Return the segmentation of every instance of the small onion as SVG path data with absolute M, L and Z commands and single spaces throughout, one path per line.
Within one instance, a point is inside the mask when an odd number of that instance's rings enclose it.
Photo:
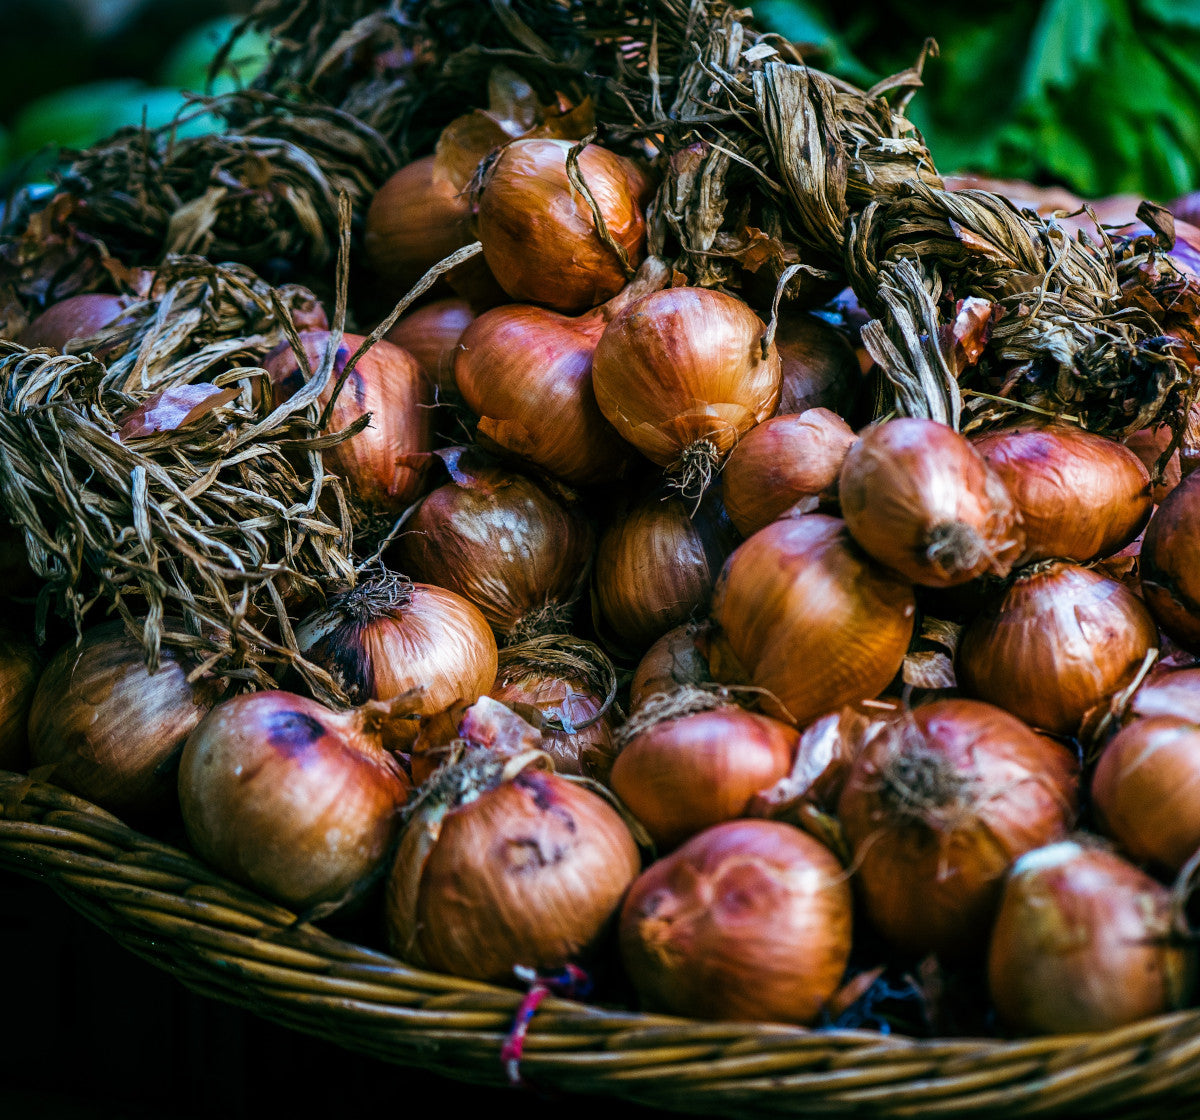
M 476 316 L 467 302 L 461 299 L 452 298 L 439 300 L 422 307 L 401 318 L 383 338 L 405 350 L 415 358 L 428 379 L 440 395 L 457 392 L 454 374 L 454 363 L 459 339 Z
M 817 840 L 788 824 L 746 819 L 724 823 L 700 833 L 670 855 L 652 864 L 634 883 L 623 906 L 620 921 L 620 947 L 625 967 L 643 1003 L 650 1008 L 695 1018 L 813 1024 L 842 980 L 851 947 L 852 917 L 851 893 L 843 870 L 835 856 Z
M 1168 424 L 1161 423 L 1151 427 L 1140 430 L 1128 438 L 1125 445 L 1136 454 L 1152 476 L 1159 460 L 1173 440 L 1173 432 Z M 1160 504 L 1182 479 L 1181 457 L 1177 448 L 1166 463 L 1159 481 L 1152 482 L 1151 497 L 1153 504 Z
M 703 685 L 711 680 L 707 660 L 702 648 L 707 646 L 707 629 L 703 624 L 686 623 L 669 631 L 651 645 L 636 667 L 630 685 L 630 705 L 634 711 L 653 695 L 673 692 L 682 687 Z
M 636 819 L 643 825 L 660 852 L 669 850 L 712 825 L 746 815 L 753 798 L 789 773 L 800 735 L 794 727 L 763 715 L 750 712 L 701 690 L 687 690 L 659 697 L 641 708 L 620 731 L 620 748 L 608 783 Z
M 957 957 L 981 957 L 1007 869 L 1019 854 L 1066 836 L 1075 821 L 1079 765 L 1073 753 L 995 706 L 969 700 L 935 701 L 894 719 L 859 752 L 839 799 L 837 812 L 854 855 L 855 879 L 867 913 L 886 940 L 907 952 L 919 955 L 930 952 Z
M 507 144 L 484 171 L 478 203 L 477 224 L 484 257 L 502 288 L 515 300 L 542 304 L 564 313 L 578 313 L 608 300 L 623 288 L 628 278 L 625 264 L 601 237 L 588 199 L 569 181 L 569 156 L 577 146 L 566 140 L 530 138 Z M 577 171 L 597 205 L 610 238 L 623 249 L 628 266 L 637 267 L 643 256 L 646 231 L 636 185 L 626 160 L 597 145 L 588 144 L 577 151 Z
M 1140 555 L 1140 573 L 1143 596 L 1147 606 L 1163 630 L 1182 646 L 1194 651 L 1200 650 L 1200 492 L 1200 471 L 1186 477 L 1167 497 L 1154 514 L 1146 530 Z
M 1106 437 L 1062 424 L 1040 427 L 1021 427 L 985 435 L 974 440 L 974 447 L 1007 486 L 1024 524 L 1025 542 L 1018 564 L 1041 559 L 1061 558 L 1084 562 L 1118 551 L 1138 535 L 1151 511 L 1150 473 L 1131 449 Z
M 28 746 L 27 723 L 35 691 L 41 672 L 41 661 L 34 646 L 7 629 L 0 627 L 0 770 L 23 770 L 27 764 Z
M 397 955 L 416 964 L 457 976 L 502 983 L 515 983 L 515 967 L 544 971 L 587 961 L 598 948 L 640 866 L 638 850 L 621 816 L 603 798 L 565 777 L 533 768 L 528 755 L 520 762 L 487 750 L 467 753 L 460 762 L 440 770 L 405 827 L 386 886 L 386 917 L 389 943 Z
M 416 360 L 403 349 L 381 340 L 364 353 L 351 371 L 335 403 L 329 423 L 332 433 L 347 427 L 366 413 L 372 414 L 369 427 L 324 452 L 325 466 L 345 479 L 353 497 L 374 511 L 400 514 L 418 494 L 423 478 L 423 454 L 432 448 L 431 387 Z M 276 405 L 288 399 L 304 386 L 304 372 L 290 345 L 284 344 L 265 359 Z M 322 407 L 330 400 L 340 374 L 364 338 L 346 333 L 339 344 L 331 380 L 319 399 Z M 321 363 L 331 335 L 326 331 L 305 331 L 299 335 L 311 370 L 315 372 Z
M 842 514 L 853 539 L 877 560 L 920 584 L 939 588 L 963 583 L 986 573 L 1007 576 L 1023 543 L 1019 519 L 1008 491 L 967 440 L 945 424 L 917 418 L 897 418 L 868 428 L 848 451 L 841 469 L 838 491 Z
M 159 670 L 150 673 L 142 645 L 130 635 L 122 621 L 101 624 L 85 632 L 78 645 L 67 645 L 49 662 L 38 683 L 29 718 L 29 748 L 33 767 L 53 766 L 50 780 L 114 813 L 152 816 L 166 809 L 174 800 L 175 776 L 172 764 L 187 737 L 217 699 L 217 685 L 211 682 L 188 683 L 189 666 L 167 648 L 161 649 Z
M 132 297 L 103 293 L 87 293 L 68 297 L 53 304 L 30 322 L 20 333 L 16 341 L 29 348 L 46 347 L 64 353 L 73 341 L 87 339 L 114 323 L 135 301 Z
M 201 857 L 229 876 L 299 910 L 342 901 L 358 889 L 386 856 L 397 829 L 408 784 L 399 764 L 381 745 L 381 730 L 392 716 L 386 706 L 374 704 L 346 712 L 334 712 L 307 698 L 278 690 L 235 697 L 215 707 L 188 737 L 181 760 L 177 787 L 187 836 Z
M 767 420 L 752 429 L 731 452 L 722 474 L 723 498 L 731 520 L 742 535 L 747 537 L 792 509 L 807 513 L 836 492 L 837 482 L 846 453 L 857 437 L 846 422 L 829 410 L 818 407 L 793 415 L 782 415 Z
M 778 320 L 775 342 L 780 355 L 782 372 L 779 415 L 797 414 L 813 408 L 823 408 L 845 417 L 853 414 L 862 391 L 864 381 L 858 358 L 847 334 L 819 316 L 805 312 L 783 312 Z
M 1067 562 L 1049 561 L 1023 569 L 1004 594 L 965 627 L 959 646 L 956 665 L 959 684 L 966 693 L 998 705 L 1036 727 L 1055 734 L 1075 735 L 1087 714 L 1130 683 L 1150 651 L 1158 647 L 1158 630 L 1142 602 L 1121 584 L 1094 571 Z
M 811 514 L 772 523 L 748 539 L 729 557 L 715 587 L 711 610 L 715 628 L 710 642 L 709 661 L 713 679 L 726 684 L 751 684 L 762 691 L 761 707 L 771 715 L 800 726 L 844 704 L 877 696 L 899 672 L 914 629 L 915 601 L 911 585 L 867 557 L 853 543 L 841 520 L 820 514 Z
M 1110 1030 L 1188 1005 L 1195 985 L 1196 965 L 1194 948 L 1173 941 L 1171 929 L 1171 895 L 1166 888 L 1113 852 L 1067 840 L 1024 854 L 1010 872 L 991 937 L 988 961 L 988 984 L 998 1015 L 1010 1028 L 1022 1034 L 1060 1034 Z

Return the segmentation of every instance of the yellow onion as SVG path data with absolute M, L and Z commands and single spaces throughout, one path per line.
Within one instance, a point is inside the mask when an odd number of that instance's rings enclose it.
M 1117 855 L 1090 844 L 1067 840 L 1024 854 L 1011 869 L 992 934 L 988 959 L 988 986 L 999 1017 L 1010 1029 L 1023 1034 L 1060 1034 L 1112 1030 L 1189 1004 L 1196 983 L 1195 949 L 1173 938 L 1171 891 Z
M 1165 499 L 1155 512 L 1147 528 L 1141 549 L 1139 567 L 1143 596 L 1147 606 L 1163 630 L 1178 643 L 1191 650 L 1200 650 L 1200 471 L 1187 476 Z
M 41 661 L 34 646 L 6 628 L 0 628 L 0 770 L 22 770 L 27 766 L 28 745 L 27 724 L 34 695 L 41 671 Z
M 642 824 L 660 852 L 669 850 L 703 830 L 721 822 L 744 816 L 755 796 L 780 780 L 790 769 L 800 735 L 794 727 L 758 713 L 749 712 L 704 690 L 686 689 L 657 697 L 643 705 L 620 730 L 618 754 L 608 783 L 634 817 Z
M 191 684 L 186 677 L 192 666 L 164 645 L 157 672 L 148 671 L 143 645 L 128 633 L 123 622 L 115 621 L 85 631 L 78 645 L 70 644 L 55 654 L 40 677 L 29 717 L 29 753 L 34 767 L 52 767 L 49 780 L 117 814 L 153 815 L 173 804 L 175 784 L 174 762 L 186 738 L 217 699 L 220 685 L 204 680 Z
M 752 427 L 774 414 L 780 395 L 781 363 L 775 343 L 766 344 L 764 324 L 747 304 L 732 296 L 710 289 L 684 287 L 663 289 L 641 297 L 615 316 L 596 346 L 592 377 L 598 407 L 620 435 L 658 465 L 681 473 L 686 492 L 702 490 L 710 474 Z
M 593 143 L 578 149 L 578 172 L 597 205 L 610 239 L 624 251 L 625 261 L 601 238 L 589 200 L 569 181 L 568 157 L 578 146 L 567 140 L 530 138 L 508 143 L 485 169 L 478 201 L 477 226 L 485 260 L 502 288 L 515 300 L 541 304 L 562 312 L 576 313 L 600 304 L 619 292 L 643 257 L 646 230 L 635 180 L 625 159 Z
M 502 752 L 474 749 L 441 769 L 427 785 L 403 832 L 386 886 L 386 917 L 389 946 L 402 959 L 452 975 L 502 983 L 515 983 L 514 969 L 550 970 L 587 962 L 600 946 L 641 863 L 635 843 L 619 813 L 603 798 L 568 778 L 536 768 L 536 751 L 515 758 Z
M 779 415 L 798 414 L 814 408 L 825 408 L 843 417 L 852 416 L 862 391 L 864 380 L 858 358 L 845 332 L 819 316 L 806 312 L 785 312 L 780 313 L 774 340 L 780 355 L 782 373 Z
M 1064 837 L 1073 826 L 1077 810 L 1079 765 L 1073 752 L 995 706 L 974 700 L 939 700 L 893 718 L 858 754 L 838 800 L 838 815 L 854 857 L 854 881 L 871 921 L 888 941 L 908 953 L 982 959 L 1006 871 L 1019 854 Z
M 621 958 L 640 998 L 648 1008 L 696 1018 L 813 1024 L 841 982 L 850 952 L 852 928 L 851 894 L 841 863 L 819 841 L 792 826 L 772 821 L 742 820 L 723 823 L 698 834 L 673 853 L 651 865 L 633 885 L 620 913 Z
M 423 498 L 387 555 L 389 564 L 418 580 L 454 591 L 477 606 L 498 635 L 512 641 L 567 629 L 575 602 L 588 580 L 595 537 L 591 521 L 575 504 L 568 504 L 526 476 L 500 466 L 477 449 L 456 447 L 439 452 L 450 479 Z
M 354 589 L 332 597 L 327 608 L 307 617 L 296 630 L 297 644 L 307 658 L 328 670 L 352 702 L 362 704 L 369 700 L 391 700 L 415 688 L 423 689 L 421 701 L 412 708 L 417 716 L 443 712 L 458 700 L 470 703 L 491 690 L 497 669 L 497 645 L 491 630 L 478 608 L 450 590 L 411 581 L 386 571 L 361 581 Z
M 669 631 L 652 644 L 638 663 L 630 683 L 630 708 L 636 710 L 649 698 L 657 694 L 674 692 L 681 687 L 698 686 L 711 681 L 706 655 L 702 647 L 707 648 L 707 629 L 703 623 L 686 623 Z
M 424 305 L 399 320 L 383 338 L 405 350 L 414 357 L 439 396 L 456 393 L 454 364 L 459 338 L 476 317 L 469 304 L 464 299 L 447 298 Z
M 277 690 L 235 697 L 215 707 L 189 736 L 179 765 L 178 792 L 187 837 L 201 857 L 223 873 L 301 911 L 323 904 L 338 904 L 361 889 L 388 852 L 399 824 L 399 812 L 408 791 L 408 782 L 397 760 L 382 746 L 383 730 L 398 711 L 376 702 L 347 712 L 334 712 L 305 697 Z
M 713 679 L 726 684 L 749 684 L 761 690 L 761 707 L 771 715 L 800 726 L 844 704 L 877 696 L 899 672 L 914 628 L 915 600 L 911 585 L 861 552 L 850 538 L 841 520 L 820 514 L 776 521 L 753 535 L 730 556 L 716 584 L 710 613 L 715 627 L 710 641 L 709 662 Z
M 58 301 L 36 316 L 20 333 L 16 341 L 30 348 L 45 347 L 62 352 L 66 351 L 72 342 L 89 338 L 115 322 L 125 310 L 136 302 L 132 297 L 105 293 L 87 293 L 75 295 Z
M 720 567 L 737 542 L 737 535 L 725 512 L 717 489 L 710 490 L 695 509 L 678 496 L 665 497 L 659 490 L 619 508 L 597 545 L 593 584 L 595 606 L 604 625 L 622 646 L 639 653 L 668 631 L 706 609 Z
M 1008 488 L 1024 525 L 1025 545 L 1018 564 L 1055 557 L 1083 562 L 1117 552 L 1137 536 L 1150 513 L 1152 501 L 1148 471 L 1134 451 L 1110 438 L 1062 424 L 1039 427 L 1027 426 L 988 434 L 973 440 L 975 448 Z
M 845 455 L 857 437 L 847 423 L 828 409 L 817 407 L 800 413 L 773 417 L 753 428 L 730 453 L 722 474 L 722 494 L 731 520 L 743 536 L 748 536 L 791 510 L 802 513 L 814 510 L 821 501 L 832 501 Z
M 847 452 L 837 488 L 842 513 L 853 539 L 877 560 L 920 584 L 939 588 L 963 583 L 986 573 L 1007 576 L 1021 549 L 1023 540 L 1019 517 L 1004 485 L 965 438 L 946 425 L 930 420 L 902 417 L 868 428 Z
M 331 432 L 343 430 L 366 413 L 372 414 L 369 427 L 323 453 L 325 466 L 345 480 L 353 498 L 375 512 L 400 514 L 417 495 L 423 479 L 426 452 L 432 448 L 432 388 L 415 359 L 401 348 L 382 340 L 365 352 L 351 371 L 333 407 L 328 427 Z M 277 405 L 294 395 L 305 383 L 304 371 L 290 345 L 284 344 L 264 360 Z M 364 338 L 346 333 L 339 344 L 331 380 L 319 399 L 323 408 L 331 398 L 338 376 Z M 315 372 L 323 359 L 330 336 L 328 331 L 305 331 L 299 334 L 310 369 Z
M 1076 735 L 1086 715 L 1131 683 L 1150 650 L 1158 648 L 1158 630 L 1143 604 L 1123 585 L 1098 573 L 1069 562 L 1047 561 L 1022 570 L 1001 597 L 968 624 L 960 640 L 956 664 L 958 682 L 964 692 L 1002 707 L 1034 726 L 1055 734 Z

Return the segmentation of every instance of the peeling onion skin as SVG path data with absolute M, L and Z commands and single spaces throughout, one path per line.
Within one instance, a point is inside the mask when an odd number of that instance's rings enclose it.
M 819 841 L 791 825 L 761 820 L 740 820 L 718 825 L 695 836 L 675 852 L 651 865 L 634 883 L 623 906 L 620 921 L 620 945 L 625 968 L 646 1007 L 694 1018 L 813 1024 L 841 981 L 849 956 L 852 927 L 851 892 L 839 861 Z
M 1188 475 L 1165 499 L 1155 512 L 1147 528 L 1140 554 L 1140 574 L 1143 596 L 1148 608 L 1164 631 L 1179 644 L 1194 652 L 1200 652 L 1200 470 Z
M 1089 712 L 1131 683 L 1149 651 L 1159 647 L 1158 629 L 1143 603 L 1120 583 L 1074 563 L 1048 561 L 1023 570 L 1001 598 L 977 616 L 962 632 L 956 662 L 957 679 L 964 693 L 1006 709 L 1033 726 L 1054 734 L 1075 735 Z
M 753 535 L 730 555 L 715 587 L 711 610 L 714 627 L 709 650 L 709 664 L 713 679 L 724 684 L 749 684 L 764 690 L 759 705 L 768 714 L 801 727 L 844 704 L 875 697 L 889 685 L 900 669 L 914 630 L 915 600 L 912 585 L 872 560 L 854 544 L 841 520 L 820 514 L 776 521 Z
M 336 713 L 307 698 L 286 692 L 267 691 L 233 698 L 215 708 L 188 738 L 181 761 L 178 783 L 180 804 L 188 838 L 202 858 L 227 875 L 301 911 L 325 902 L 336 902 L 353 892 L 386 856 L 399 824 L 399 812 L 409 788 L 397 761 L 363 727 L 356 712 Z
M 0 628 L 0 769 L 24 770 L 28 763 L 28 741 L 27 726 L 34 695 L 42 670 L 41 660 L 34 646 L 6 628 Z
M 1171 920 L 1171 899 L 1169 890 L 1116 854 L 1066 841 L 1028 853 L 1016 862 L 1010 873 L 991 938 L 988 965 L 989 988 L 1000 1019 L 1019 1034 L 1059 1034 L 1107 1031 L 1188 1005 L 1195 987 L 1196 961 L 1193 948 L 1167 942 Z

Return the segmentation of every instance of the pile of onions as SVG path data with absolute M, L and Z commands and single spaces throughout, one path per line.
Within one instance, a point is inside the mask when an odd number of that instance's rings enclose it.
M 940 700 L 899 715 L 860 751 L 839 797 L 838 814 L 854 857 L 854 880 L 871 921 L 891 944 L 915 956 L 931 952 L 953 957 L 981 956 L 1006 871 L 1018 855 L 1066 836 L 1076 820 L 1079 764 L 1071 751 L 994 706 L 971 700 Z
M 1020 521 L 1006 487 L 965 438 L 946 425 L 918 418 L 897 418 L 868 428 L 846 453 L 837 487 L 842 515 L 853 538 L 877 560 L 917 583 L 940 588 L 961 584 L 986 573 L 1007 576 L 1023 545 Z
M 476 316 L 467 301 L 455 298 L 447 298 L 424 305 L 401 319 L 385 334 L 384 339 L 406 351 L 415 359 L 440 397 L 456 393 L 454 365 L 459 339 Z
M 27 760 L 27 726 L 29 714 L 41 670 L 41 662 L 35 648 L 17 634 L 0 627 L 0 769 L 18 770 L 25 767 Z
M 586 585 L 594 546 L 594 531 L 590 519 L 575 505 L 568 505 L 526 476 L 500 466 L 477 449 L 456 447 L 438 453 L 450 479 L 423 498 L 387 555 L 389 564 L 416 579 L 453 591 L 477 606 L 499 636 L 516 640 L 567 629 L 576 599 Z
M 303 696 L 276 690 L 234 697 L 215 707 L 188 737 L 180 763 L 177 791 L 188 838 L 202 858 L 231 877 L 301 911 L 340 904 L 358 892 L 386 855 L 399 825 L 399 812 L 409 787 L 398 761 L 382 746 L 384 728 L 399 712 L 375 703 L 345 712 L 334 712 Z
M 822 502 L 832 502 L 845 455 L 857 437 L 841 416 L 818 406 L 798 414 L 777 416 L 754 427 L 731 452 L 722 473 L 722 494 L 730 519 L 744 538 L 790 511 L 804 513 L 814 511 Z
M 189 665 L 165 646 L 161 651 L 158 671 L 151 673 L 147 667 L 145 650 L 119 620 L 86 630 L 78 643 L 66 646 L 53 657 L 39 679 L 29 716 L 29 747 L 33 767 L 52 767 L 51 781 L 117 814 L 153 815 L 167 809 L 174 800 L 175 775 L 172 765 L 186 738 L 217 700 L 219 686 L 210 681 L 188 682 Z
M 1116 552 L 1138 535 L 1150 514 L 1152 502 L 1149 473 L 1135 452 L 1109 438 L 1062 424 L 1035 427 L 1025 426 L 987 434 L 974 440 L 975 448 L 1010 491 L 1024 527 L 1025 544 L 1018 563 L 1023 564 L 1042 559 L 1061 558 L 1084 562 Z
M 586 962 L 600 944 L 641 864 L 636 845 L 620 814 L 605 800 L 572 780 L 539 768 L 537 751 L 513 758 L 504 752 L 475 749 L 438 771 L 406 825 L 386 885 L 386 916 L 389 944 L 397 955 L 413 963 L 457 976 L 503 983 L 515 983 L 514 969 L 551 970 Z
M 1186 648 L 1200 651 L 1200 490 L 1200 471 L 1186 477 L 1166 498 L 1154 514 L 1146 531 L 1140 555 L 1140 574 L 1144 600 L 1154 617 L 1165 632 Z
M 1022 570 L 1004 593 L 967 625 L 961 637 L 956 664 L 958 682 L 966 693 L 1002 707 L 1034 726 L 1055 734 L 1075 735 L 1088 713 L 1130 684 L 1150 651 L 1158 647 L 1158 629 L 1143 603 L 1120 583 L 1080 565 L 1048 560 Z
M 432 448 L 431 386 L 414 357 L 382 339 L 364 353 L 350 372 L 336 400 L 328 425 L 330 432 L 343 430 L 366 413 L 372 414 L 369 427 L 323 453 L 325 466 L 345 480 L 354 499 L 374 511 L 395 514 L 402 512 L 419 493 L 425 465 L 424 453 Z M 284 344 L 264 360 L 276 405 L 290 398 L 304 386 L 307 377 L 291 346 Z M 332 378 L 318 401 L 326 406 L 349 359 L 365 339 L 346 333 L 338 345 Z M 304 331 L 299 335 L 310 371 L 316 372 L 331 340 L 329 331 Z
M 669 850 L 710 826 L 745 815 L 754 797 L 789 773 L 799 737 L 796 728 L 761 714 L 749 712 L 704 690 L 687 689 L 657 698 L 642 706 L 620 730 L 620 750 L 612 769 L 610 786 L 654 841 L 660 852 Z
M 648 1008 L 697 1018 L 813 1024 L 841 982 L 850 953 L 852 930 L 852 895 L 840 862 L 817 840 L 790 825 L 761 820 L 730 821 L 700 833 L 670 855 L 652 864 L 633 884 L 620 914 L 621 958 L 641 1000 Z
M 991 937 L 988 959 L 988 980 L 992 998 L 1002 1022 L 1024 1035 L 1105 1031 L 1186 1006 L 1193 995 L 1196 973 L 1196 949 L 1173 936 L 1171 891 L 1117 855 L 1099 847 L 1069 840 L 1026 853 L 1010 871 Z
M 710 640 L 709 661 L 713 679 L 726 684 L 749 684 L 761 690 L 761 707 L 771 715 L 800 726 L 840 705 L 877 696 L 899 672 L 913 632 L 915 605 L 912 585 L 863 554 L 853 543 L 842 521 L 820 513 L 773 522 L 741 545 L 730 556 L 716 584 L 711 609 L 714 630 Z

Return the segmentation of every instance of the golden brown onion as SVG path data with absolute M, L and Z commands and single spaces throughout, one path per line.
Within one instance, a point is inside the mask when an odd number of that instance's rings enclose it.
M 35 691 L 42 670 L 41 661 L 34 646 L 6 628 L 0 628 L 0 770 L 24 770 L 28 763 L 28 742 L 27 725 Z
M 454 363 L 459 339 L 476 316 L 465 299 L 449 298 L 436 301 L 419 308 L 399 320 L 383 338 L 405 350 L 414 357 L 440 397 L 457 392 L 454 374 Z
M 707 646 L 707 627 L 702 623 L 686 623 L 669 631 L 651 645 L 637 665 L 630 684 L 630 703 L 632 711 L 638 709 L 644 701 L 655 694 L 673 692 L 681 687 L 701 685 L 711 680 L 707 660 L 702 648 Z
M 1167 497 L 1155 512 L 1146 531 L 1140 555 L 1140 573 L 1143 596 L 1147 606 L 1163 630 L 1178 643 L 1193 651 L 1200 650 L 1200 471 L 1186 477 Z

